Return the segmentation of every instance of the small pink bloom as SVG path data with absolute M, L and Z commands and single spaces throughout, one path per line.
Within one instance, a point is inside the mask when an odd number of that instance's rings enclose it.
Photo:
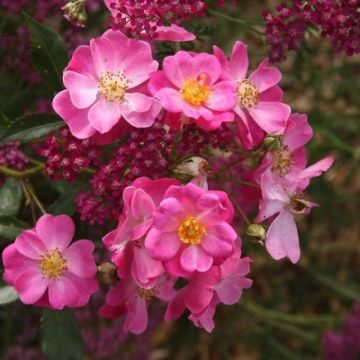
M 189 284 L 182 288 L 170 302 L 165 316 L 165 320 L 178 319 L 187 308 L 191 312 L 189 318 L 196 326 L 205 328 L 210 333 L 214 327 L 213 317 L 216 307 L 220 302 L 229 305 L 236 303 L 241 298 L 243 289 L 249 288 L 252 284 L 252 280 L 245 277 L 250 271 L 251 258 L 241 258 L 240 248 L 237 247 L 233 255 L 227 259 L 224 263 L 219 266 L 213 266 L 208 271 L 203 273 L 195 272 L 189 279 Z
M 148 250 L 144 247 L 144 237 L 152 225 L 153 221 L 153 214 L 156 208 L 159 204 L 168 188 L 173 185 L 179 185 L 178 181 L 174 179 L 166 179 L 152 180 L 144 177 L 135 180 L 133 184 L 125 188 L 123 194 L 124 207 L 117 229 L 104 236 L 103 241 L 108 250 L 110 250 L 112 257 L 112 261 L 118 266 L 118 274 L 122 279 L 131 275 L 137 284 L 142 287 L 152 287 L 159 277 L 165 272 L 161 262 L 152 258 L 149 254 Z
M 279 137 L 279 146 L 269 150 L 265 156 L 260 166 L 256 171 L 257 177 L 259 181 L 262 173 L 269 167 L 270 167 L 273 173 L 279 177 L 283 178 L 288 175 L 291 176 L 291 173 L 298 173 L 304 169 L 305 169 L 307 161 L 304 145 L 310 140 L 313 134 L 312 129 L 308 123 L 306 115 L 294 113 L 289 118 L 288 124 L 283 135 Z
M 267 133 L 282 133 L 285 129 L 290 112 L 290 107 L 282 102 L 282 91 L 277 85 L 281 78 L 281 74 L 279 70 L 272 66 L 268 66 L 268 59 L 264 60 L 258 67 L 258 68 L 247 77 L 249 62 L 247 52 L 247 47 L 244 43 L 237 41 L 234 46 L 230 60 L 228 61 L 222 50 L 215 46 L 214 49 L 214 54 L 219 60 L 222 66 L 222 78 L 225 80 L 233 80 L 236 85 L 236 89 L 237 103 L 233 109 L 243 123 L 239 129 L 243 132 L 242 136 L 247 148 L 256 143 L 259 136 L 258 128 L 255 127 L 255 133 L 251 132 L 253 127 L 251 119 L 263 130 Z
M 300 256 L 299 238 L 294 218 L 294 214 L 308 214 L 312 208 L 318 206 L 317 204 L 304 200 L 303 191 L 308 185 L 311 178 L 318 176 L 329 169 L 333 162 L 333 158 L 330 156 L 303 170 L 297 174 L 296 179 L 287 179 L 287 184 L 283 182 L 279 183 L 277 178 L 273 175 L 269 169 L 261 176 L 261 186 L 263 198 L 260 203 L 259 210 L 256 220 L 259 222 L 263 221 L 278 214 L 270 225 L 266 236 L 265 245 L 270 255 L 276 260 L 288 257 L 292 263 L 298 263 Z
M 21 301 L 26 304 L 33 304 L 39 306 L 45 306 L 55 309 L 62 309 L 66 306 L 71 308 L 83 306 L 87 304 L 91 295 L 98 290 L 98 282 L 96 276 L 97 268 L 93 257 L 94 245 L 90 240 L 79 240 L 70 245 L 75 232 L 75 227 L 71 218 L 65 215 L 54 216 L 46 214 L 39 219 L 35 228 L 23 231 L 16 239 L 15 243 L 8 246 L 3 253 L 3 261 L 5 269 L 4 280 L 15 288 L 19 295 Z
M 53 103 L 54 110 L 65 120 L 74 136 L 81 139 L 90 137 L 97 133 L 106 134 L 123 118 L 131 125 L 138 128 L 150 127 L 161 110 L 158 101 L 146 95 L 141 87 L 149 78 L 151 73 L 157 69 L 158 64 L 152 57 L 150 45 L 143 41 L 129 39 L 119 31 L 109 30 L 100 37 L 91 40 L 90 45 L 84 45 L 77 48 L 63 74 L 63 79 L 66 89 L 55 96 Z
M 234 116 L 230 113 L 236 102 L 236 84 L 232 81 L 219 81 L 221 71 L 221 67 L 219 62 L 215 56 L 205 53 L 193 54 L 183 51 L 179 51 L 173 56 L 166 57 L 163 62 L 163 70 L 152 73 L 148 88 L 155 98 L 159 99 L 163 108 L 169 112 L 181 114 L 194 120 L 198 126 L 206 130 L 211 130 L 220 126 L 223 121 L 232 121 Z
M 124 332 L 130 332 L 135 334 L 139 334 L 145 331 L 148 321 L 148 315 L 147 308 L 150 302 L 154 297 L 164 301 L 170 301 L 176 293 L 173 287 L 175 280 L 164 277 L 159 280 L 154 287 L 145 289 L 140 287 L 134 282 L 131 279 L 121 280 L 112 288 L 106 296 L 106 303 L 100 308 L 100 313 L 103 317 L 110 318 L 114 318 L 123 315 L 127 315 L 124 324 Z
M 152 257 L 165 262 L 173 262 L 177 264 L 168 268 L 177 269 L 181 271 L 191 273 L 195 271 L 204 272 L 208 270 L 215 261 L 223 261 L 233 253 L 234 243 L 237 237 L 236 233 L 230 225 L 233 215 L 233 208 L 226 194 L 220 191 L 207 191 L 191 183 L 179 186 L 172 186 L 168 189 L 154 214 L 153 225 L 145 239 L 145 247 L 149 250 Z M 174 276 L 179 275 L 174 272 Z

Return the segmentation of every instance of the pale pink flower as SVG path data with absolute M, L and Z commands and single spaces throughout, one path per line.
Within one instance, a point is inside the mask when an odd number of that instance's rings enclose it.
M 113 318 L 125 315 L 126 317 L 124 324 L 124 332 L 130 332 L 135 334 L 139 334 L 145 331 L 148 321 L 148 313 L 147 309 L 151 300 L 155 298 L 165 301 L 170 301 L 176 293 L 173 287 L 175 279 L 164 277 L 160 278 L 156 285 L 151 288 L 146 289 L 140 287 L 131 279 L 120 280 L 108 293 L 106 296 L 106 303 L 101 307 L 100 312 L 101 316 L 108 318 Z
M 143 239 L 153 222 L 153 214 L 156 208 L 159 204 L 168 188 L 173 185 L 179 185 L 178 181 L 174 179 L 166 179 L 153 180 L 143 177 L 134 181 L 132 185 L 125 188 L 123 194 L 124 205 L 117 229 L 104 236 L 103 241 L 108 250 L 111 252 L 112 260 L 118 267 L 118 273 L 121 279 L 131 275 L 138 285 L 144 287 L 153 287 L 159 277 L 165 272 L 161 262 L 152 258 L 143 243 Z
M 90 240 L 79 240 L 70 245 L 75 232 L 75 227 L 71 218 L 65 215 L 53 216 L 46 213 L 37 222 L 35 228 L 23 231 L 16 239 L 14 243 L 8 246 L 3 252 L 3 261 L 5 269 L 4 281 L 13 286 L 19 294 L 20 299 L 23 303 L 49 307 L 55 309 L 62 309 L 66 306 L 71 308 L 83 306 L 87 304 L 91 295 L 98 290 L 98 282 L 96 276 L 97 268 L 93 257 L 94 245 Z
M 161 108 L 159 102 L 146 94 L 143 85 L 158 67 L 157 61 L 153 60 L 151 48 L 149 44 L 143 41 L 129 39 L 119 31 L 109 30 L 100 37 L 91 40 L 89 45 L 83 45 L 77 48 L 63 74 L 63 79 L 66 89 L 55 96 L 53 103 L 54 110 L 65 120 L 74 136 L 81 139 L 90 137 L 97 133 L 105 134 L 111 131 L 113 127 L 121 121 L 125 121 L 136 128 L 146 128 L 152 125 Z
M 257 69 L 248 76 L 246 76 L 249 65 L 247 50 L 247 46 L 241 41 L 237 41 L 234 46 L 230 60 L 228 60 L 220 48 L 213 46 L 214 54 L 220 61 L 222 68 L 222 78 L 225 80 L 233 80 L 236 85 L 235 91 L 237 98 L 237 103 L 233 109 L 241 121 L 240 130 L 244 132 L 242 138 L 246 140 L 244 146 L 249 147 L 258 142 L 259 134 L 259 128 L 263 130 L 267 133 L 277 133 L 281 134 L 285 129 L 290 112 L 290 107 L 282 102 L 283 93 L 277 85 L 281 78 L 281 74 L 279 70 L 272 66 L 268 66 L 268 60 L 266 59 L 259 65 Z M 254 121 L 257 126 L 252 122 Z
M 165 316 L 165 320 L 178 319 L 187 308 L 190 312 L 189 319 L 197 326 L 203 328 L 210 333 L 214 327 L 213 317 L 217 306 L 220 302 L 227 305 L 232 305 L 239 301 L 242 295 L 243 289 L 249 288 L 252 284 L 252 280 L 245 277 L 250 271 L 251 258 L 241 258 L 241 253 L 240 248 L 237 248 L 233 255 L 227 259 L 224 263 L 219 266 L 213 266 L 205 273 L 196 272 L 189 279 L 189 284 L 182 288 L 171 301 L 168 306 Z
M 233 215 L 233 208 L 225 192 L 205 190 L 189 182 L 187 185 L 171 186 L 166 192 L 163 199 L 154 214 L 153 225 L 145 239 L 145 245 L 153 258 L 166 262 L 167 271 L 176 276 L 182 275 L 186 278 L 186 274 L 196 271 L 205 272 L 216 262 L 222 262 L 234 252 L 234 243 L 237 237 L 236 233 L 230 225 Z
M 283 135 L 278 137 L 279 144 L 267 152 L 260 166 L 256 169 L 257 179 L 259 182 L 262 173 L 268 168 L 270 167 L 272 172 L 280 178 L 289 177 L 293 173 L 298 173 L 306 167 L 307 159 L 304 145 L 309 142 L 313 134 L 312 129 L 308 123 L 307 116 L 304 114 L 293 113 L 289 118 L 288 123 Z
M 148 87 L 153 96 L 160 100 L 162 107 L 170 113 L 177 113 L 179 117 L 182 114 L 196 122 L 198 126 L 206 130 L 211 130 L 220 126 L 222 122 L 233 121 L 234 117 L 231 111 L 236 102 L 236 84 L 232 81 L 219 81 L 221 73 L 221 67 L 219 62 L 215 56 L 205 53 L 191 54 L 184 51 L 178 51 L 175 55 L 166 57 L 163 62 L 163 69 L 152 74 Z
M 259 213 L 256 218 L 256 221 L 260 222 L 273 216 L 278 214 L 272 222 L 267 232 L 265 242 L 266 248 L 271 256 L 276 260 L 288 257 L 292 263 L 298 262 L 300 257 L 299 239 L 294 217 L 295 214 L 308 214 L 312 208 L 319 205 L 308 201 L 304 199 L 303 191 L 308 185 L 311 178 L 319 176 L 325 171 L 329 169 L 333 162 L 333 158 L 329 156 L 309 167 L 297 174 L 296 181 L 293 179 L 288 179 L 287 186 L 284 182 L 279 183 L 277 179 L 269 169 L 262 175 L 261 180 L 262 198 L 259 208 Z

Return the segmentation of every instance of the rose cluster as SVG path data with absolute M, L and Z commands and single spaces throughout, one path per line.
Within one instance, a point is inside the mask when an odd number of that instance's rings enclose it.
M 247 222 L 248 233 L 260 239 L 273 259 L 289 258 L 294 264 L 300 259 L 300 244 L 294 217 L 299 214 L 308 214 L 316 204 L 308 200 L 304 193 L 312 178 L 319 176 L 331 166 L 333 160 L 330 156 L 308 167 L 305 145 L 312 137 L 312 130 L 305 114 L 291 113 L 291 108 L 283 100 L 283 92 L 279 86 L 282 73 L 265 59 L 254 71 L 250 71 L 246 44 L 240 41 L 235 42 L 230 58 L 216 45 L 212 53 L 179 51 L 164 58 L 160 68 L 148 41 L 130 38 L 118 30 L 109 30 L 101 36 L 77 48 L 63 74 L 65 89 L 56 95 L 53 101 L 54 110 L 64 120 L 76 142 L 69 142 L 69 133 L 63 143 L 66 151 L 86 151 L 92 146 L 112 145 L 110 155 L 104 159 L 90 182 L 95 198 L 78 197 L 78 205 L 105 223 L 104 211 L 94 212 L 99 200 L 109 209 L 110 217 L 118 219 L 118 227 L 103 237 L 103 242 L 116 269 L 115 285 L 108 293 L 100 312 L 105 317 L 125 316 L 124 330 L 134 333 L 144 332 L 148 321 L 147 307 L 155 297 L 167 304 L 165 320 L 177 319 L 187 310 L 194 325 L 210 331 L 214 328 L 213 317 L 218 304 L 235 304 L 253 281 L 246 277 L 250 270 L 251 258 L 242 256 L 242 244 L 239 233 Z M 95 247 L 87 240 L 81 240 L 68 247 L 73 234 L 73 225 L 67 217 L 44 215 L 34 229 L 26 231 L 4 251 L 5 280 L 16 288 L 23 302 L 55 308 L 82 306 L 97 288 L 95 264 L 91 254 Z M 259 207 L 258 215 L 250 222 L 248 215 L 253 207 Z M 71 174 L 77 173 L 81 167 L 97 163 L 82 161 Z M 234 208 L 242 221 L 234 221 Z M 82 213 L 82 220 L 94 221 Z M 71 163 L 75 163 L 77 154 L 73 153 Z M 225 182 L 233 183 L 231 190 Z M 51 171 L 56 174 L 55 162 Z M 59 143 L 54 136 L 52 143 Z

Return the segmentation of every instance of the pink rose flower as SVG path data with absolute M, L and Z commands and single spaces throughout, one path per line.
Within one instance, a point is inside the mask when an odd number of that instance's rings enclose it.
M 63 79 L 66 89 L 55 96 L 53 103 L 54 110 L 64 119 L 74 136 L 81 139 L 88 138 L 98 133 L 107 134 L 120 122 L 125 121 L 136 128 L 146 128 L 152 125 L 161 108 L 159 102 L 146 94 L 143 85 L 149 78 L 151 73 L 157 69 L 158 63 L 153 59 L 150 45 L 143 41 L 129 39 L 119 31 L 109 30 L 100 37 L 91 40 L 89 45 L 84 45 L 77 48 L 63 74 Z
M 5 282 L 15 287 L 22 302 L 26 304 L 33 304 L 37 306 L 44 306 L 59 310 L 66 306 L 71 308 L 83 306 L 87 304 L 91 295 L 98 290 L 98 282 L 96 276 L 97 268 L 93 257 L 94 245 L 90 240 L 79 240 L 70 245 L 75 232 L 75 227 L 71 218 L 65 215 L 53 216 L 46 213 L 37 222 L 35 228 L 23 231 L 16 239 L 14 243 L 5 248 L 2 255 L 5 269 L 4 278 Z
M 119 281 L 108 293 L 106 296 L 106 302 L 100 309 L 100 315 L 106 318 L 115 318 L 126 314 L 123 331 L 126 333 L 130 332 L 135 334 L 139 334 L 145 331 L 148 321 L 148 313 L 147 309 L 151 300 L 155 298 L 165 301 L 171 300 L 176 293 L 173 287 L 175 280 L 167 278 L 163 276 L 154 287 L 146 289 L 139 287 L 135 282 L 129 279 Z
M 163 62 L 163 70 L 153 73 L 148 86 L 150 91 L 155 98 L 159 99 L 163 108 L 171 113 L 177 113 L 180 118 L 181 113 L 186 117 L 193 119 L 198 126 L 206 130 L 211 130 L 220 126 L 222 122 L 233 120 L 234 116 L 231 112 L 236 102 L 236 84 L 232 81 L 220 81 L 221 67 L 219 62 L 215 56 L 205 53 L 193 54 L 183 51 L 178 51 L 175 55 L 166 57 Z
M 189 182 L 187 185 L 171 186 L 166 192 L 163 199 L 154 213 L 153 225 L 145 239 L 145 245 L 153 258 L 167 263 L 167 270 L 172 275 L 177 276 L 181 275 L 186 277 L 186 273 L 191 273 L 195 271 L 205 272 L 216 262 L 222 262 L 234 252 L 234 243 L 237 237 L 236 233 L 230 225 L 233 215 L 233 208 L 225 192 L 205 190 Z
M 118 274 L 122 279 L 131 275 L 136 283 L 143 288 L 153 287 L 159 277 L 165 272 L 161 262 L 152 258 L 147 250 L 144 246 L 144 236 L 153 224 L 153 213 L 163 197 L 167 189 L 172 185 L 179 185 L 178 181 L 174 179 L 166 179 L 152 180 L 144 177 L 135 180 L 133 184 L 125 188 L 123 194 L 124 207 L 117 229 L 104 236 L 103 241 L 108 250 L 111 252 L 112 260 L 118 268 Z
M 290 115 L 288 123 L 283 135 L 279 137 L 279 146 L 269 150 L 265 156 L 260 166 L 256 169 L 257 179 L 259 183 L 261 175 L 266 169 L 270 167 L 272 172 L 280 178 L 289 177 L 293 173 L 298 173 L 306 167 L 307 159 L 304 145 L 309 142 L 314 133 L 308 122 L 306 114 L 299 114 L 295 113 Z
M 232 305 L 239 301 L 242 295 L 243 289 L 249 288 L 252 284 L 252 280 L 245 277 L 250 271 L 251 258 L 241 258 L 241 252 L 238 246 L 233 255 L 227 259 L 224 263 L 219 266 L 213 266 L 205 273 L 195 272 L 189 280 L 189 284 L 182 288 L 170 302 L 165 315 L 165 320 L 178 319 L 187 308 L 190 312 L 189 319 L 197 326 L 203 328 L 210 333 L 214 327 L 213 318 L 217 305 L 221 303 L 228 305 Z
M 290 112 L 290 107 L 282 102 L 283 93 L 277 85 L 281 78 L 281 74 L 279 70 L 272 66 L 268 66 L 268 61 L 266 58 L 258 67 L 258 68 L 247 77 L 246 74 L 248 70 L 249 62 L 247 52 L 247 47 L 244 43 L 237 41 L 234 46 L 230 60 L 227 59 L 222 50 L 214 45 L 214 54 L 220 62 L 222 67 L 222 78 L 225 80 L 233 80 L 236 85 L 235 91 L 237 98 L 237 102 L 233 109 L 238 116 L 238 123 L 241 121 L 240 127 L 245 133 L 243 137 L 246 141 L 244 145 L 250 147 L 257 142 L 253 138 L 259 139 L 259 128 L 268 133 L 282 133 L 285 129 Z
M 299 238 L 294 218 L 294 214 L 308 214 L 312 208 L 318 205 L 304 199 L 303 191 L 309 184 L 311 178 L 319 176 L 330 168 L 334 159 L 330 156 L 321 160 L 315 164 L 303 170 L 297 174 L 296 181 L 293 179 L 288 179 L 287 185 L 283 182 L 280 184 L 269 169 L 262 175 L 261 180 L 262 198 L 259 208 L 259 213 L 255 220 L 259 222 L 278 214 L 272 222 L 267 232 L 265 241 L 266 249 L 273 258 L 277 260 L 288 257 L 292 263 L 297 263 L 300 258 Z

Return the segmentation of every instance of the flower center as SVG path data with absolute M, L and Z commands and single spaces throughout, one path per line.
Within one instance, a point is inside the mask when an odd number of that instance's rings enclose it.
M 259 102 L 260 92 L 259 90 L 251 80 L 245 79 L 246 80 L 238 81 L 237 94 L 238 100 L 241 106 L 247 108 L 255 107 L 258 103 Z
M 180 239 L 183 243 L 188 244 L 197 245 L 201 243 L 203 235 L 207 232 L 204 226 L 195 218 L 191 216 L 189 216 L 182 222 L 178 228 L 178 235 Z
M 286 145 L 280 148 L 273 151 L 274 157 L 273 163 L 272 170 L 277 172 L 281 177 L 285 176 L 290 170 L 291 165 L 293 161 L 293 152 L 289 149 L 287 145 Z
M 186 81 L 184 87 L 180 91 L 181 94 L 185 101 L 195 106 L 203 105 L 208 99 L 211 93 L 211 91 L 206 83 L 208 76 L 205 74 L 201 74 L 196 78 L 191 78 Z
M 105 98 L 109 102 L 122 102 L 125 94 L 131 82 L 125 77 L 124 73 L 120 72 L 114 73 L 108 71 L 100 77 L 98 89 L 99 91 Z
M 59 250 L 57 248 L 53 250 L 49 250 L 45 255 L 42 255 L 39 261 L 39 266 L 42 273 L 45 276 L 52 279 L 58 279 L 67 269 L 67 261 Z
M 139 288 L 141 287 L 137 288 L 137 296 L 138 296 L 143 299 L 147 301 L 151 300 L 154 296 L 156 296 L 158 292 L 156 288 L 149 289 Z

